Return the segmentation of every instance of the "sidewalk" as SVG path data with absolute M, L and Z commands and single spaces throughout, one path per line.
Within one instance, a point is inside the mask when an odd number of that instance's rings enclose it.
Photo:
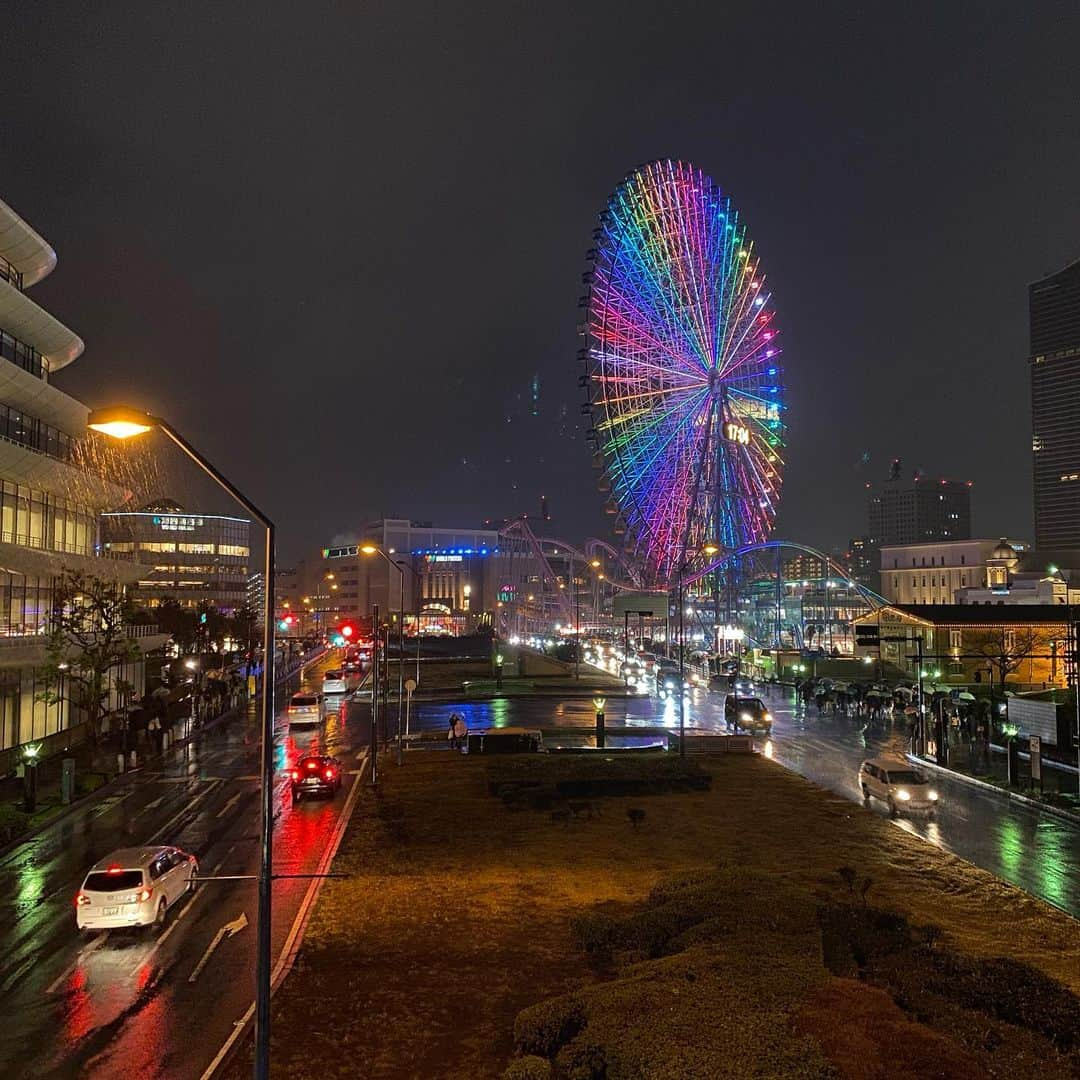
M 962 744 L 950 747 L 948 766 L 939 766 L 934 758 L 908 754 L 909 760 L 943 771 L 959 780 L 998 791 L 1002 794 L 1051 809 L 1067 812 L 1071 817 L 1080 817 L 1080 797 L 1077 793 L 1078 779 L 1076 772 L 1052 766 L 1043 759 L 1041 783 L 1031 780 L 1028 755 L 1021 756 L 1018 785 L 1009 788 L 1007 754 L 1003 748 L 991 746 L 988 753 L 981 747 Z
M 163 730 L 168 734 L 168 747 L 159 748 L 144 727 L 128 732 L 128 762 L 122 772 L 117 769 L 118 756 L 123 752 L 123 731 L 113 731 L 99 739 L 96 749 L 87 741 L 81 741 L 65 752 L 55 753 L 38 765 L 36 811 L 30 816 L 23 811 L 24 778 L 11 775 L 0 780 L 0 850 L 28 838 L 82 800 L 106 785 L 121 779 L 150 762 L 161 758 L 168 750 L 245 709 L 261 697 L 261 693 L 250 699 L 245 695 L 212 716 L 202 716 L 196 726 L 191 723 L 191 695 L 185 696 L 169 704 Z M 75 759 L 75 786 L 70 803 L 64 804 L 61 795 L 61 778 L 64 758 Z M 291 679 L 303 668 L 321 658 L 321 651 L 276 672 L 275 684 Z M 132 750 L 136 755 L 135 770 L 129 765 Z

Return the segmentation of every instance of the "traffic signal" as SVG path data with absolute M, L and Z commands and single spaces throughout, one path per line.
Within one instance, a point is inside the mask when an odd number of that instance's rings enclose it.
M 278 629 L 283 632 L 289 631 L 292 627 L 295 621 L 295 617 L 291 614 L 286 614 L 278 623 Z
M 356 636 L 357 628 L 351 621 L 346 621 L 338 626 L 338 632 L 347 642 Z

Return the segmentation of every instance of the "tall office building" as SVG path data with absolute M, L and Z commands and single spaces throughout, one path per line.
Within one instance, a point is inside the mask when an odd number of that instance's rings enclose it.
M 970 539 L 971 532 L 970 482 L 929 478 L 918 474 L 904 478 L 898 460 L 893 462 L 889 479 L 876 484 L 868 483 L 868 531 L 864 541 L 865 547 L 879 549 L 885 545 L 913 544 L 932 541 Z
M 1029 285 L 1031 399 L 1032 403 L 1035 540 L 1037 549 L 1080 548 L 1080 259 L 1059 272 Z

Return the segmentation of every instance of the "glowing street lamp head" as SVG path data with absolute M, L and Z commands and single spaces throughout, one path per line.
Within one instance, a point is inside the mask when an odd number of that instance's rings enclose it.
M 718 553 L 720 549 L 716 543 L 712 542 L 706 542 L 702 549 L 705 555 L 712 556 Z
M 124 406 L 118 406 L 90 411 L 87 422 L 88 428 L 118 439 L 124 439 L 143 434 L 161 425 L 160 420 L 142 411 Z
M 377 546 L 372 544 L 366 544 L 361 546 L 360 551 L 365 555 L 375 555 L 379 550 Z

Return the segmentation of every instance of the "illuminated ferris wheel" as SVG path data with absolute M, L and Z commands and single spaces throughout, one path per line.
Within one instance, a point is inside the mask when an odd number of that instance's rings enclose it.
M 608 508 L 648 584 L 670 584 L 707 544 L 730 551 L 769 539 L 781 490 L 785 428 L 780 343 L 761 263 L 732 203 L 703 172 L 684 162 L 666 160 L 649 163 L 631 173 L 613 193 L 599 221 L 588 282 L 584 384 L 604 489 L 612 492 Z

